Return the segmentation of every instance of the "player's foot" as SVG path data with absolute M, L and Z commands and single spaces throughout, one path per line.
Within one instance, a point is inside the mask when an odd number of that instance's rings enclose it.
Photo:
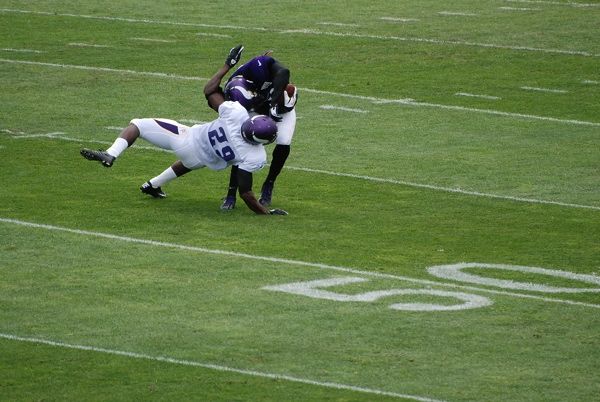
M 164 198 L 166 197 L 166 193 L 164 193 L 160 187 L 155 188 L 150 184 L 150 180 L 141 186 L 140 189 L 142 193 L 147 194 L 155 198 Z
M 273 183 L 271 182 L 265 182 L 262 187 L 261 191 L 261 195 L 259 201 L 260 204 L 266 207 L 270 206 L 271 204 L 272 199 Z
M 97 161 L 101 162 L 103 166 L 108 167 L 112 167 L 113 163 L 116 158 L 104 151 L 100 150 L 93 150 L 84 148 L 79 152 L 83 157 L 89 160 Z
M 220 210 L 231 210 L 235 208 L 236 201 L 236 197 L 234 196 L 228 196 L 223 199 L 223 202 L 220 208 L 222 209 Z

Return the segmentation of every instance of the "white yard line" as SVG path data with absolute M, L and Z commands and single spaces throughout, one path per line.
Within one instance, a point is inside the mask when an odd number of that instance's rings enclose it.
M 555 54 L 573 55 L 591 57 L 600 57 L 600 54 L 585 51 L 558 49 L 539 48 L 535 47 L 514 45 L 505 45 L 464 41 L 453 41 L 427 38 L 375 35 L 348 33 L 344 33 L 320 31 L 308 29 L 293 29 L 280 31 L 257 27 L 251 27 L 207 24 L 178 22 L 144 19 L 136 19 L 119 17 L 99 16 L 64 13 L 59 13 L 14 9 L 2 8 L 0 12 L 9 13 L 17 13 L 79 18 L 135 23 L 198 27 L 206 27 L 224 29 L 253 30 L 258 31 L 273 32 L 283 34 L 298 34 L 361 38 L 366 39 L 385 40 L 406 41 L 442 45 L 480 47 L 484 48 L 548 53 Z
M 485 99 L 492 100 L 499 100 L 502 98 L 495 96 L 478 94 L 474 94 L 462 92 L 458 92 L 453 95 L 457 96 L 472 97 Z
M 305 172 L 357 179 L 374 182 L 406 186 L 444 192 L 454 193 L 471 196 L 537 204 L 543 204 L 582 209 L 600 210 L 600 206 L 596 206 L 537 199 L 471 191 L 458 188 L 446 187 L 414 182 L 347 173 L 329 171 L 325 170 L 290 166 L 286 165 L 285 169 Z M 61 132 L 42 134 L 36 134 L 16 133 L 6 129 L 0 130 L 11 135 L 16 139 L 38 138 L 43 137 L 81 143 L 91 143 L 107 145 L 112 145 L 113 141 L 92 140 L 70 137 Z M 147 150 L 158 152 L 172 153 L 172 151 L 162 149 L 157 147 L 134 144 L 131 148 Z
M 362 270 L 353 268 L 274 257 L 256 255 L 231 251 L 192 246 L 166 242 L 123 236 L 100 232 L 90 231 L 37 223 L 8 218 L 0 218 L 0 223 L 12 224 L 26 227 L 61 232 L 106 239 L 127 243 L 142 244 L 154 247 L 158 247 L 217 255 L 221 255 L 288 265 L 315 268 L 322 270 L 349 273 L 383 279 L 397 280 L 429 286 L 449 287 L 456 289 L 464 289 L 472 291 L 495 294 L 509 297 L 530 299 L 543 302 L 565 304 L 575 306 L 595 308 L 600 309 L 600 305 L 546 297 L 522 293 L 517 293 L 478 287 L 409 277 Z
M 451 110 L 481 113 L 502 116 L 546 121 L 569 124 L 600 127 L 600 122 L 593 122 L 533 115 L 507 112 L 487 109 L 482 109 L 450 105 L 437 104 L 424 102 L 417 102 L 410 98 L 400 99 L 389 99 L 349 94 L 298 87 L 300 91 L 324 95 L 329 95 L 369 101 L 375 104 L 391 104 L 393 103 L 412 106 L 437 108 Z M 20 60 L 4 59 L 0 58 L 0 62 L 61 68 L 68 68 L 84 70 L 116 73 L 137 75 L 184 80 L 202 81 L 206 81 L 209 79 L 201 77 L 183 76 L 175 74 L 171 74 L 154 72 L 147 72 L 110 68 L 63 64 Z
M 175 74 L 153 72 L 133 71 L 135 70 L 118 69 L 102 67 L 98 67 L 79 65 L 61 64 L 57 63 L 37 62 L 21 60 L 0 59 L 0 62 L 19 64 L 42 66 L 70 69 L 116 73 L 146 76 L 150 76 L 164 78 L 198 81 L 207 81 L 207 78 L 198 77 L 182 76 Z
M 378 35 L 347 33 L 331 32 L 320 31 L 308 29 L 292 29 L 288 30 L 280 31 L 281 34 L 295 34 L 316 35 L 358 38 L 384 40 L 426 43 L 441 45 L 463 46 L 510 50 L 519 51 L 536 52 L 551 54 L 573 55 L 589 57 L 600 57 L 600 54 L 585 51 L 561 49 L 541 48 L 527 46 L 509 45 L 502 45 L 489 43 L 485 43 L 465 41 L 458 41 L 412 37 L 406 37 Z
M 0 333 L 0 338 L 8 340 L 38 344 L 69 349 L 93 352 L 164 363 L 195 367 L 256 377 L 266 378 L 281 381 L 286 381 L 342 390 L 346 390 L 375 395 L 402 398 L 423 402 L 443 402 L 443 401 L 426 397 L 414 395 L 391 392 L 377 389 L 324 381 L 320 381 L 287 375 L 236 368 L 215 364 L 203 362 L 179 359 L 165 356 L 156 356 L 147 354 L 86 345 L 80 345 L 33 337 L 26 337 L 2 333 Z

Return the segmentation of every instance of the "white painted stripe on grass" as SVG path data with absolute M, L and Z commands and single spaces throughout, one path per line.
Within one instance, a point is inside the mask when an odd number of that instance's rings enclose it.
M 368 113 L 368 111 L 367 110 L 351 108 L 344 107 L 331 105 L 322 105 L 318 106 L 322 109 L 327 110 L 336 110 L 348 112 L 359 113 Z
M 472 97 L 479 98 L 493 100 L 498 100 L 502 98 L 495 96 L 478 94 L 474 94 L 462 92 L 458 92 L 453 95 L 457 96 Z
M 536 87 L 524 86 L 519 87 L 524 90 L 553 93 L 568 93 L 568 91 L 566 90 L 558 89 L 544 88 Z
M 360 27 L 360 25 L 358 24 L 352 23 L 348 23 L 330 22 L 319 22 L 316 24 L 321 25 L 337 26 L 346 27 Z
M 450 105 L 437 104 L 424 102 L 407 102 L 403 104 L 414 106 L 423 106 L 443 109 L 461 111 L 474 112 L 507 117 L 529 119 L 552 122 L 588 126 L 600 127 L 600 123 L 596 122 L 582 121 L 578 120 L 562 119 L 550 117 L 508 112 L 486 109 L 482 109 Z M 306 89 L 302 90 L 306 92 Z
M 395 22 L 417 22 L 420 20 L 415 18 L 411 18 L 391 17 L 380 17 L 379 19 L 381 20 Z
M 123 69 L 118 69 L 102 67 L 98 67 L 79 65 L 61 64 L 55 63 L 39 62 L 20 60 L 0 59 L 0 62 L 19 64 L 42 66 L 61 68 L 103 72 L 148 76 L 163 78 L 197 81 L 207 81 L 207 78 L 198 77 L 182 76 L 174 74 L 138 71 Z
M 550 1 L 542 0 L 504 0 L 508 2 L 519 3 L 545 4 L 552 5 L 572 6 L 573 7 L 600 7 L 600 3 L 588 3 L 566 2 Z
M 0 50 L 10 52 L 29 53 L 35 53 L 37 54 L 46 53 L 43 51 L 31 49 L 15 48 L 14 48 L 2 48 Z
M 444 402 L 441 400 L 419 396 L 399 393 L 370 388 L 324 381 L 320 381 L 287 375 L 283 374 L 279 374 L 236 368 L 215 364 L 174 358 L 163 356 L 155 356 L 146 354 L 92 346 L 73 344 L 39 338 L 18 336 L 4 333 L 0 333 L 0 338 L 15 341 L 32 343 L 77 350 L 115 355 L 125 357 L 179 365 L 195 367 L 225 372 L 233 373 L 282 381 L 286 381 L 342 390 L 352 391 L 376 395 L 409 399 L 422 402 Z
M 498 8 L 502 10 L 513 11 L 539 11 L 542 9 L 536 8 L 526 8 L 508 7 L 500 7 Z
M 222 34 L 210 33 L 200 32 L 195 35 L 200 36 L 215 37 L 219 38 L 232 38 L 232 36 L 230 35 Z
M 480 197 L 530 203 L 537 204 L 545 204 L 576 208 L 596 210 L 600 210 L 600 206 L 595 206 L 536 199 L 521 197 L 493 194 L 466 190 L 455 188 L 398 180 L 346 173 L 328 171 L 324 170 L 290 166 L 286 166 L 287 169 L 315 173 L 359 179 L 376 182 L 396 184 L 419 188 L 424 188 L 432 190 L 475 196 Z
M 171 21 L 144 19 L 140 19 L 119 17 L 88 15 L 65 13 L 48 12 L 28 10 L 1 8 L 0 12 L 11 13 L 31 14 L 36 15 L 41 15 L 57 17 L 68 17 L 99 20 L 124 22 L 133 23 L 166 25 L 180 26 L 199 27 L 227 29 L 252 30 L 257 31 L 267 31 L 267 29 L 260 27 L 249 27 L 230 25 L 222 25 L 198 23 L 175 22 Z
M 587 209 L 596 210 L 600 210 L 600 206 L 595 206 L 555 201 L 512 196 L 486 193 L 455 188 L 439 186 L 385 178 L 379 178 L 370 176 L 347 173 L 329 171 L 317 169 L 290 166 L 286 165 L 285 169 L 343 177 L 358 179 L 382 183 L 386 183 L 418 188 L 423 188 L 436 191 L 447 192 L 479 197 L 529 203 L 554 205 L 564 207 Z M 81 143 L 95 143 L 99 144 L 112 145 L 113 141 L 91 140 L 68 137 L 62 132 L 43 134 L 28 135 L 24 133 L 15 133 L 5 129 L 1 131 L 11 134 L 16 139 L 22 138 L 43 137 Z M 132 148 L 161 152 L 172 153 L 172 151 L 152 146 L 142 146 L 135 143 Z
M 452 105 L 447 105 L 422 102 L 418 102 L 411 98 L 397 99 L 389 99 L 349 94 L 305 88 L 298 88 L 305 92 L 326 95 L 338 96 L 369 101 L 375 104 L 390 104 L 394 103 L 404 105 L 430 107 L 451 110 L 463 111 L 480 113 L 510 117 L 514 117 L 570 124 L 600 127 L 600 123 L 587 121 L 564 119 L 526 114 L 507 112 L 485 109 L 472 108 Z M 146 72 L 100 67 L 39 62 L 20 60 L 4 59 L 0 58 L 0 62 L 63 68 L 69 68 L 93 71 L 109 72 L 166 78 L 184 80 L 203 81 L 207 81 L 208 78 L 186 76 L 182 76 L 174 74 L 151 72 Z
M 399 280 L 423 285 L 455 288 L 519 298 L 533 299 L 539 301 L 595 308 L 600 309 L 600 305 L 546 297 L 520 293 L 516 293 L 500 290 L 495 290 L 466 285 L 462 285 L 395 275 L 361 270 L 353 268 L 274 257 L 262 256 L 244 253 L 178 244 L 130 237 L 111 234 L 36 223 L 7 218 L 0 218 L 0 222 L 28 227 L 69 233 L 113 240 L 122 242 L 138 244 L 210 254 L 219 255 L 285 264 L 348 273 L 385 279 Z
M 11 13 L 21 13 L 63 17 L 86 18 L 104 20 L 136 23 L 155 24 L 176 25 L 198 27 L 224 28 L 229 29 L 252 30 L 275 32 L 282 34 L 288 34 L 292 33 L 330 36 L 347 37 L 382 40 L 386 40 L 407 41 L 443 45 L 479 47 L 497 49 L 524 51 L 592 57 L 600 57 L 600 54 L 596 54 L 586 51 L 579 51 L 559 49 L 552 49 L 513 45 L 503 45 L 462 41 L 453 41 L 425 38 L 372 35 L 351 33 L 343 33 L 320 31 L 305 29 L 298 29 L 278 31 L 263 28 L 192 23 L 166 21 L 142 19 L 134 19 L 118 17 L 96 16 L 46 12 L 14 9 L 6 9 L 0 9 L 0 12 Z
M 319 31 L 308 29 L 294 29 L 281 31 L 278 33 L 285 34 L 297 34 L 316 35 L 359 38 L 366 39 L 391 40 L 434 44 L 441 45 L 463 46 L 510 50 L 520 51 L 537 52 L 552 54 L 575 55 L 590 57 L 600 57 L 600 54 L 584 51 L 544 48 L 540 48 L 527 46 L 509 45 L 503 45 L 487 43 L 433 39 L 427 38 L 390 36 L 348 33 L 344 33 Z
M 68 46 L 77 47 L 83 47 L 102 48 L 113 48 L 113 46 L 106 45 L 92 44 L 88 43 L 72 42 L 73 43 L 68 43 Z
M 586 84 L 590 84 L 595 85 L 600 84 L 600 81 L 592 80 L 583 80 L 582 83 Z
M 470 12 L 459 12 L 445 11 L 441 11 L 437 13 L 437 14 L 445 16 L 477 16 L 478 14 Z
M 166 43 L 172 43 L 176 42 L 176 40 L 160 39 L 151 38 L 137 37 L 131 37 L 130 40 L 147 42 Z

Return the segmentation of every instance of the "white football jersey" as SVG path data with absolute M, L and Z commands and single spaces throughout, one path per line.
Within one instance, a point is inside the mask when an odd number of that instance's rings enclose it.
M 237 102 L 225 101 L 218 107 L 219 118 L 209 123 L 191 126 L 190 138 L 195 151 L 206 166 L 214 170 L 221 170 L 231 165 L 238 165 L 241 169 L 251 172 L 259 170 L 266 164 L 267 156 L 263 145 L 252 144 L 243 139 L 241 132 L 241 126 L 249 117 L 247 110 Z

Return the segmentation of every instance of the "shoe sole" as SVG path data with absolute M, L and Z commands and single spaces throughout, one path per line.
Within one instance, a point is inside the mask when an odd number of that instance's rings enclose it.
M 113 163 L 112 162 L 108 162 L 106 161 L 96 154 L 86 150 L 81 150 L 80 153 L 85 159 L 93 161 L 97 161 L 101 163 L 104 167 L 110 168 L 111 167 Z

